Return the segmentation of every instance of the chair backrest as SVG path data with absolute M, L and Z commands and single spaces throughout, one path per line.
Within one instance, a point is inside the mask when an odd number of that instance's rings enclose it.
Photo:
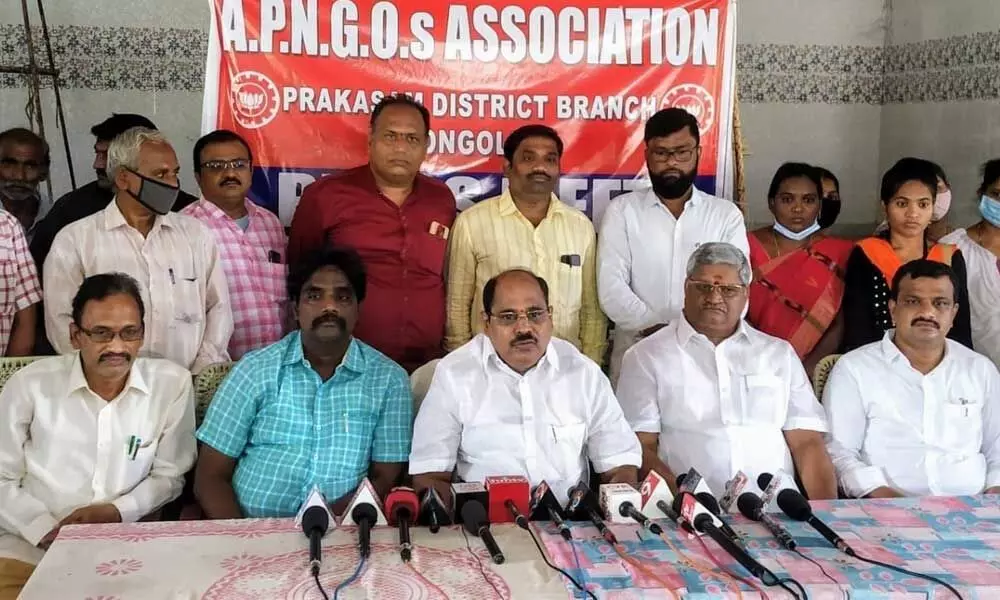
M 818 400 L 822 403 L 823 391 L 830 374 L 836 362 L 842 356 L 839 354 L 832 354 L 821 359 L 817 364 L 814 370 L 813 377 L 813 385 Z
M 0 388 L 1 390 L 11 376 L 18 370 L 34 361 L 45 357 L 37 356 L 28 356 L 26 357 L 0 357 Z
M 234 363 L 230 362 L 210 364 L 194 376 L 193 382 L 195 393 L 195 397 L 196 423 L 200 425 L 210 403 L 217 389 L 228 373 Z
M 415 370 L 410 377 L 411 388 L 414 405 L 414 416 L 416 415 L 429 388 L 437 365 L 440 359 L 434 359 Z

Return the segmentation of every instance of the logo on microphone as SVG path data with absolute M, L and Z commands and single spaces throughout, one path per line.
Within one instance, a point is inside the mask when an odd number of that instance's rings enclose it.
M 280 105 L 278 88 L 272 80 L 261 73 L 254 71 L 242 71 L 233 77 L 229 99 L 234 118 L 239 125 L 247 129 L 258 129 L 270 123 L 277 115 Z

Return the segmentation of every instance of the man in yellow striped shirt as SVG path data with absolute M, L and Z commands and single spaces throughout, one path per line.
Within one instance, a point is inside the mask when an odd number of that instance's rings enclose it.
M 563 143 L 553 128 L 542 125 L 527 125 L 511 133 L 504 143 L 504 174 L 509 180 L 509 189 L 499 196 L 482 201 L 459 214 L 451 231 L 447 278 L 447 319 L 445 345 L 448 351 L 458 348 L 483 331 L 482 296 L 484 285 L 492 277 L 511 268 L 524 267 L 544 278 L 549 283 L 555 335 L 571 343 L 596 362 L 602 364 L 607 343 L 606 333 L 607 321 L 599 306 L 596 281 L 596 235 L 593 225 L 584 213 L 560 201 L 554 193 L 559 177 Z

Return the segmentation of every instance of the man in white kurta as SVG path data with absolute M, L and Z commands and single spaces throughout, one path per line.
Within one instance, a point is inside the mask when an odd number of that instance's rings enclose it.
M 604 482 L 634 483 L 641 458 L 639 443 L 626 422 L 609 383 L 598 365 L 569 343 L 552 337 L 552 324 L 546 283 L 528 271 L 512 270 L 501 273 L 486 283 L 483 294 L 485 331 L 443 358 L 437 365 L 431 386 L 416 418 L 409 467 L 418 491 L 434 485 L 445 498 L 453 474 L 463 481 L 482 481 L 488 476 L 525 476 L 534 487 L 545 480 L 561 503 L 566 501 L 569 488 L 589 478 L 588 458 Z
M 730 242 L 749 256 L 747 232 L 741 211 L 733 202 L 709 195 L 694 186 L 701 151 L 698 124 L 694 117 L 682 109 L 670 108 L 659 112 L 648 121 L 645 128 L 646 162 L 652 187 L 621 195 L 612 201 L 601 219 L 597 253 L 598 295 L 602 309 L 615 326 L 611 362 L 611 379 L 616 383 L 625 351 L 638 340 L 680 317 L 684 298 L 685 269 L 691 253 L 701 244 L 713 241 Z
M 975 494 L 1000 491 L 1000 374 L 994 364 L 986 357 L 946 338 L 957 310 L 954 276 L 949 265 L 918 259 L 901 267 L 894 278 L 889 305 L 896 326 L 880 340 L 843 355 L 837 362 L 824 389 L 824 402 L 830 426 L 828 445 L 842 490 L 851 497 L 884 497 Z
M 85 279 L 76 298 L 71 337 L 77 352 L 35 361 L 14 374 L 0 392 L 0 600 L 13 599 L 63 525 L 81 523 L 132 522 L 152 514 L 181 493 L 184 476 L 195 460 L 193 387 L 189 371 L 167 360 L 135 358 L 142 341 L 142 304 L 136 282 L 121 274 L 105 274 Z
M 687 271 L 684 315 L 631 348 L 625 356 L 617 393 L 625 415 L 643 445 L 644 470 L 654 469 L 673 483 L 674 475 L 695 467 L 712 490 L 721 495 L 727 482 L 741 470 L 755 482 L 759 474 L 782 471 L 790 476 L 783 480 L 784 487 L 797 487 L 790 475 L 797 471 L 810 499 L 836 498 L 833 469 L 824 446 L 825 419 L 802 366 L 790 344 L 754 329 L 740 318 L 747 301 L 750 267 L 744 254 L 735 246 L 719 242 L 702 245 L 691 257 Z

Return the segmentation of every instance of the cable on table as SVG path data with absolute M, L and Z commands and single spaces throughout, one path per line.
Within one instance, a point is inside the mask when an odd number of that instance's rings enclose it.
M 362 557 L 359 562 L 354 574 L 335 588 L 334 593 L 334 600 L 339 599 L 339 593 L 344 589 L 348 587 L 358 579 L 366 563 L 366 559 Z
M 481 573 L 485 581 L 493 590 L 499 600 L 503 600 L 504 596 L 488 576 L 482 558 L 471 548 L 471 544 L 466 531 L 464 527 L 460 527 L 467 548 L 470 554 L 474 557 L 478 564 Z
M 816 566 L 828 580 L 832 582 L 840 588 L 840 583 L 826 571 L 822 564 L 802 552 L 800 549 L 797 548 L 793 551 L 802 558 Z M 850 594 L 849 589 L 841 589 L 844 595 L 846 600 L 850 600 Z
M 933 582 L 946 588 L 954 594 L 958 600 L 964 600 L 963 596 L 959 593 L 957 589 L 948 583 L 938 578 L 933 576 L 912 571 L 886 563 L 872 559 L 854 553 L 850 555 L 861 561 L 895 571 L 899 573 Z
M 317 568 L 313 568 L 312 573 L 317 587 L 320 593 L 324 600 L 329 600 L 329 597 L 323 587 L 319 579 L 319 571 Z
M 553 564 L 548 558 L 534 532 L 529 525 L 527 531 L 536 546 L 545 564 L 551 569 L 559 573 L 565 577 L 579 590 L 585 594 L 585 597 L 589 597 L 597 600 L 596 595 L 581 584 L 567 572 Z M 576 552 L 574 546 L 573 551 Z
M 751 580 L 745 578 L 730 571 L 721 564 L 705 543 L 701 536 L 696 536 L 696 537 L 704 552 L 719 569 L 734 578 L 744 583 L 759 593 L 764 600 L 771 600 L 764 589 Z
M 414 574 L 417 578 L 421 580 L 429 587 L 441 595 L 442 598 L 448 598 L 447 594 L 438 586 L 432 582 L 424 575 L 417 570 L 413 565 L 411 561 L 405 561 L 404 563 Z
M 680 558 L 682 563 L 700 574 L 706 575 L 711 578 L 716 579 L 728 586 L 731 584 L 739 600 L 743 600 L 743 596 L 741 587 L 735 577 L 734 577 L 724 570 L 720 572 L 715 571 L 712 564 L 686 555 L 664 534 L 658 535 L 664 543 Z

